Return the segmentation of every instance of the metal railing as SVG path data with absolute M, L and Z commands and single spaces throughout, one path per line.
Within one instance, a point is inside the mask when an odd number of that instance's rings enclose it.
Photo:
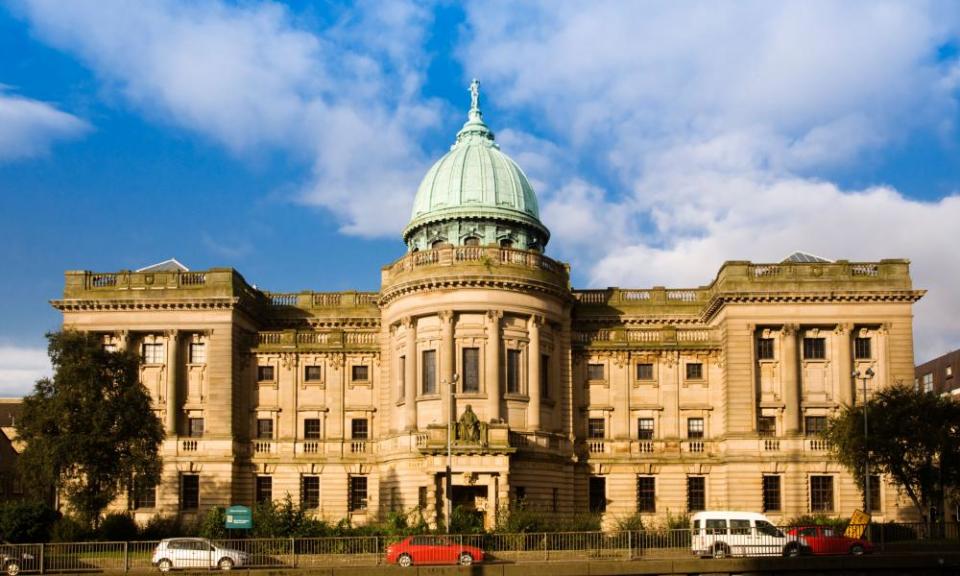
M 155 561 L 168 560 L 178 569 L 245 568 L 309 568 L 343 566 L 372 566 L 399 563 L 405 553 L 413 564 L 456 563 L 467 553 L 471 562 L 528 562 L 659 559 L 701 557 L 786 555 L 805 538 L 803 546 L 819 546 L 799 528 L 763 529 L 738 525 L 731 521 L 729 525 L 706 524 L 696 531 L 689 529 L 646 529 L 614 532 L 494 533 L 443 536 L 438 535 L 301 538 L 207 540 L 195 538 L 174 539 L 188 544 L 165 546 L 166 553 L 155 554 L 162 542 L 154 541 L 61 543 L 0 545 L 5 562 L 16 561 L 22 573 L 105 572 L 124 573 L 154 569 Z M 956 550 L 960 544 L 960 532 L 956 523 L 938 524 L 871 524 L 867 552 L 905 551 L 910 553 Z M 851 540 L 825 552 L 836 554 L 856 553 Z M 833 529 L 834 536 L 844 533 L 841 527 Z

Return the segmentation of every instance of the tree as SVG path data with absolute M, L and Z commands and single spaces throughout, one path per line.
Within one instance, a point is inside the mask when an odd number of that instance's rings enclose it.
M 24 398 L 22 415 L 17 424 L 17 434 L 27 445 L 18 462 L 18 468 L 28 485 L 45 491 L 55 490 L 64 496 L 81 521 L 95 528 L 102 512 L 134 478 L 150 485 L 159 481 L 161 463 L 158 450 L 164 434 L 160 421 L 152 410 L 149 394 L 139 381 L 139 358 L 131 351 L 112 352 L 104 349 L 101 338 L 93 334 L 66 330 L 48 334 L 48 351 L 54 371 L 53 380 L 45 378 L 37 381 L 32 394 Z
M 960 405 L 952 399 L 916 390 L 909 385 L 899 384 L 877 392 L 867 404 L 868 434 L 864 437 L 864 414 L 862 405 L 844 408 L 840 414 L 829 422 L 825 436 L 839 462 L 852 473 L 859 486 L 863 487 L 865 456 L 869 448 L 870 472 L 888 475 L 907 495 L 921 513 L 926 513 L 934 503 L 942 510 L 945 487 L 956 486 L 960 477 Z

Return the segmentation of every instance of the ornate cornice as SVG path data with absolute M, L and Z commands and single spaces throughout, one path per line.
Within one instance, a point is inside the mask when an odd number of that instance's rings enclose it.
M 77 300 L 73 299 L 51 300 L 50 304 L 56 309 L 63 312 L 92 311 L 125 311 L 148 310 L 230 310 L 238 307 L 240 299 L 236 297 L 228 297 L 224 298 L 178 299 L 122 300 L 116 299 L 98 300 Z
M 486 288 L 526 293 L 537 292 L 554 296 L 565 301 L 572 298 L 569 290 L 552 283 L 523 278 L 512 277 L 508 278 L 489 276 L 450 276 L 429 278 L 397 284 L 383 290 L 380 301 L 381 306 L 385 306 L 400 297 L 418 293 L 440 290 L 471 288 Z
M 867 302 L 888 303 L 915 303 L 925 294 L 927 290 L 899 290 L 895 291 L 841 291 L 819 292 L 766 292 L 744 293 L 720 293 L 713 296 L 701 313 L 700 321 L 705 322 L 712 318 L 725 305 L 734 303 L 739 304 L 766 304 L 771 303 L 778 304 L 801 303 L 847 303 L 854 302 L 863 303 Z

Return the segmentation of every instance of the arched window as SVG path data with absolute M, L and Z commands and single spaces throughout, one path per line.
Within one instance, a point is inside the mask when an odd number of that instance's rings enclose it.
M 467 246 L 478 246 L 480 245 L 480 241 L 479 237 L 471 236 L 464 239 L 464 245 Z
M 513 242 L 511 239 L 505 238 L 500 240 L 500 246 L 503 248 L 512 248 L 513 246 Z
M 443 239 L 439 239 L 434 241 L 430 244 L 431 249 L 437 249 L 443 247 L 446 243 Z

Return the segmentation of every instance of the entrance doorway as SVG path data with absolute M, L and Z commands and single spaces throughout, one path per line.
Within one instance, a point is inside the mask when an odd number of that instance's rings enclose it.
M 474 486 L 455 486 L 453 488 L 452 500 L 453 512 L 453 526 L 461 531 L 474 531 L 474 529 L 483 530 L 486 526 L 485 522 L 488 505 L 488 490 L 486 485 Z

